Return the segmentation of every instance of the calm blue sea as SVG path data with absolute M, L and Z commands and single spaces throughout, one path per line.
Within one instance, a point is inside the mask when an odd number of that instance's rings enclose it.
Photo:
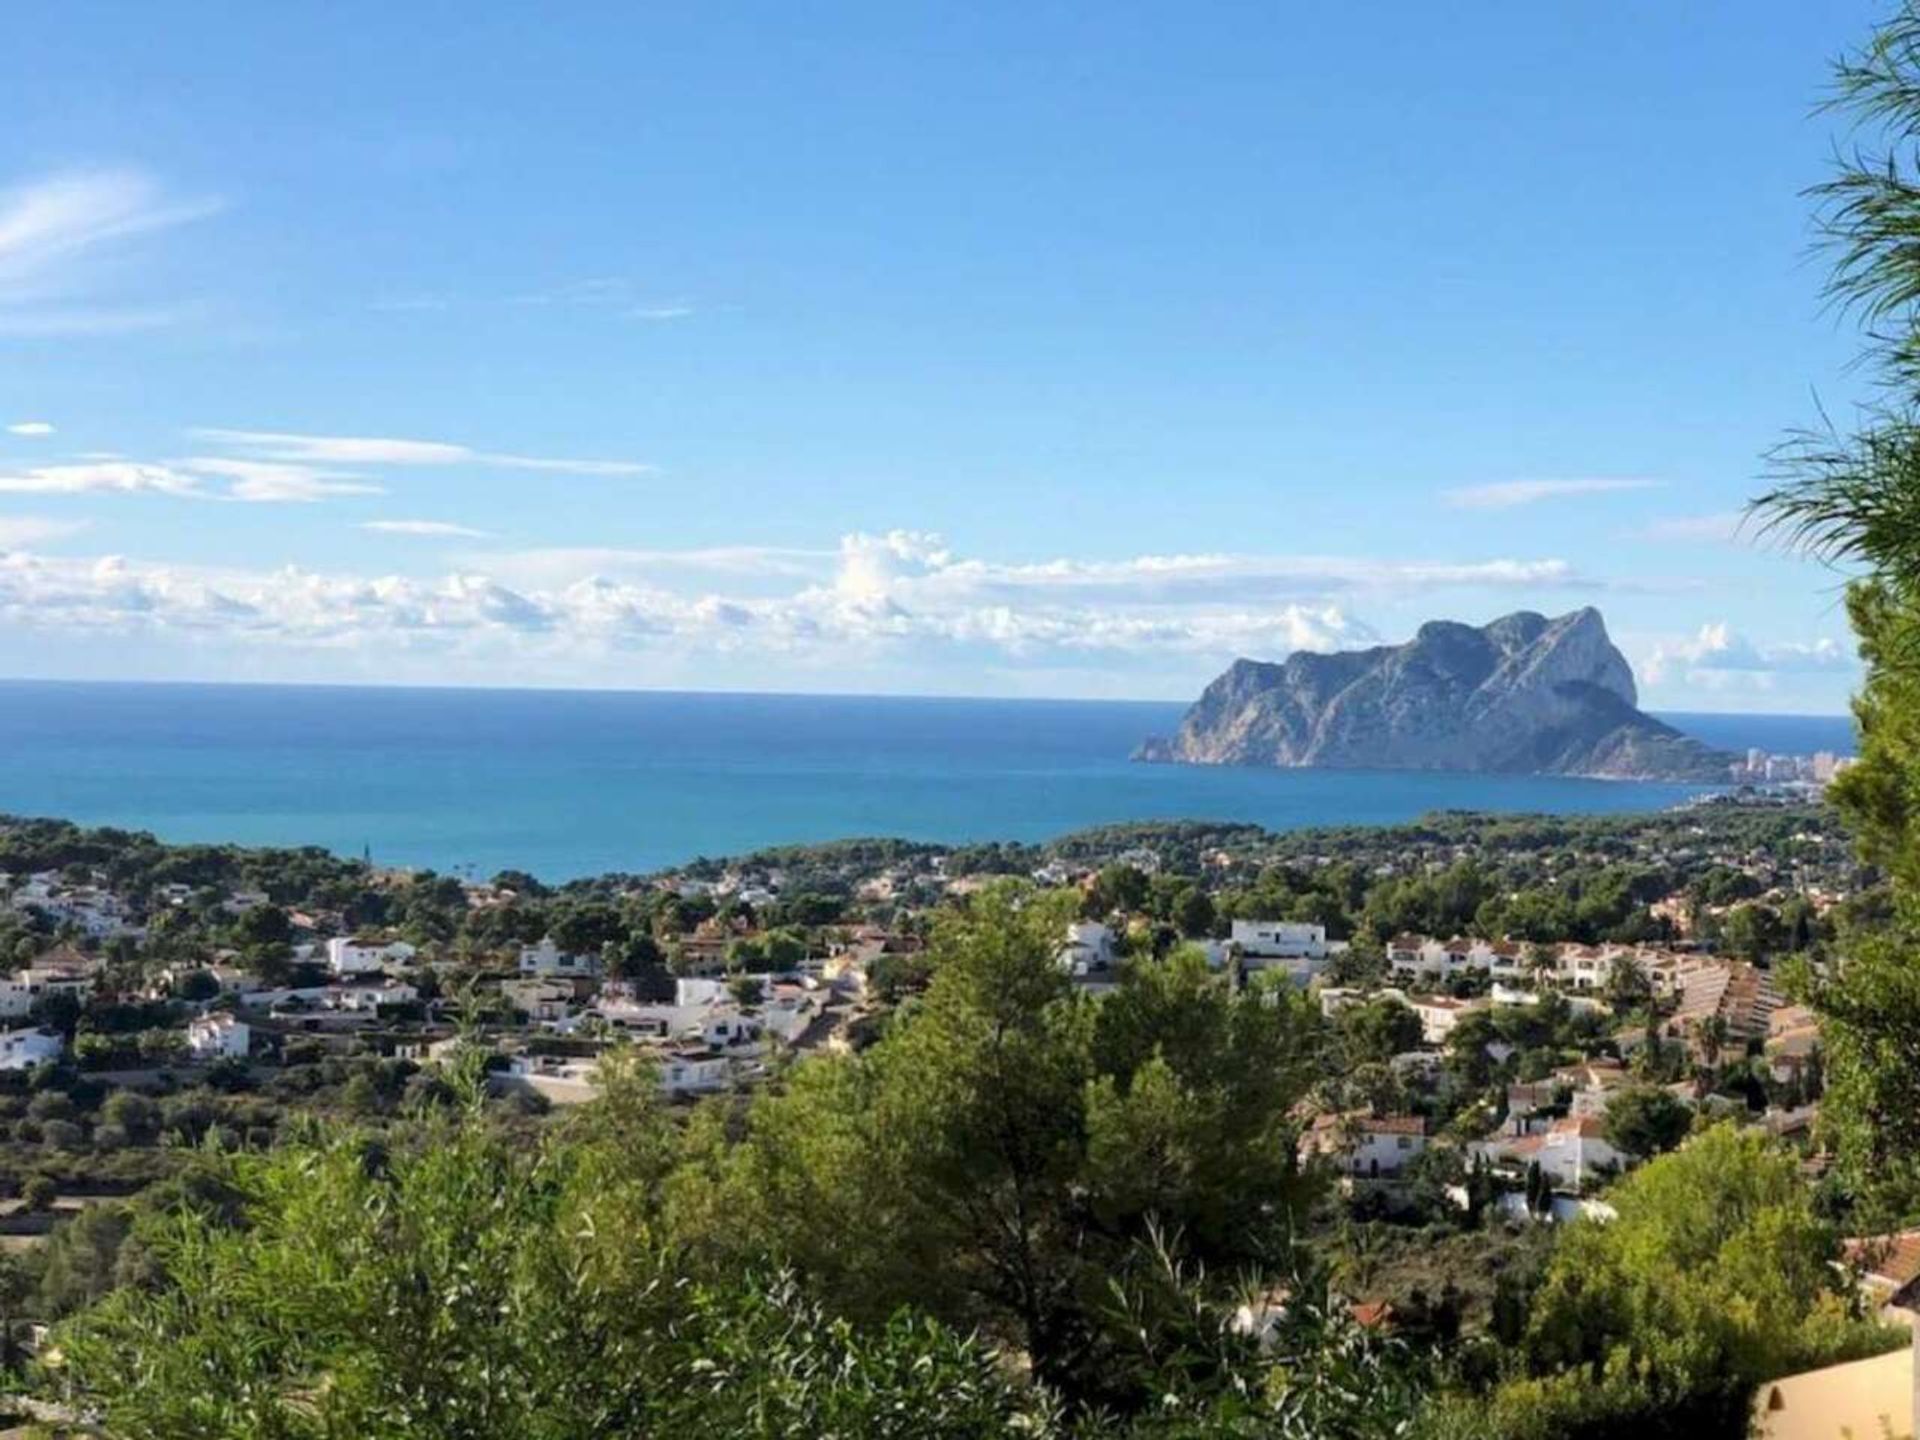
M 1184 708 L 1178 704 L 540 691 L 0 682 L 0 811 L 149 829 L 170 840 L 319 845 L 388 862 L 485 875 L 515 866 L 554 880 L 613 870 L 637 871 L 774 844 L 876 834 L 930 840 L 1043 839 L 1096 823 L 1175 817 L 1245 820 L 1273 827 L 1400 821 L 1437 808 L 1605 813 L 1666 807 L 1699 787 L 1577 780 L 1383 772 L 1273 771 L 1134 765 L 1126 757 L 1144 735 L 1170 732 Z M 1665 716 L 1714 745 L 1795 753 L 1853 749 L 1851 722 L 1841 717 Z

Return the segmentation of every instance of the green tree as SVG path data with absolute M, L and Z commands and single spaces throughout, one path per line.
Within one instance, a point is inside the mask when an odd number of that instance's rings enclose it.
M 1460 1084 L 1471 1090 L 1484 1089 L 1493 1079 L 1493 1062 L 1486 1047 L 1500 1039 L 1492 1010 L 1475 1010 L 1462 1015 L 1446 1038 L 1445 1046 L 1448 1068 Z
M 1197 886 L 1187 885 L 1178 892 L 1170 909 L 1170 918 L 1183 938 L 1205 938 L 1211 933 L 1216 917 L 1213 899 Z
M 278 905 L 267 904 L 253 907 L 241 915 L 233 928 L 236 939 L 245 949 L 266 948 L 288 945 L 293 937 L 293 928 L 287 912 Z
M 220 984 L 211 971 L 197 968 L 183 976 L 175 987 L 175 994 L 181 999 L 195 1003 L 210 1000 L 220 993 Z
M 1410 1007 L 1389 996 L 1349 1007 L 1340 1012 L 1339 1028 L 1353 1062 L 1385 1062 L 1395 1055 L 1418 1048 L 1422 1040 L 1422 1029 L 1419 1018 Z
M 1108 866 L 1099 871 L 1086 894 L 1083 911 L 1087 918 L 1101 919 L 1115 912 L 1129 912 L 1140 908 L 1149 895 L 1150 878 L 1136 867 L 1116 864 Z
M 1632 956 L 1623 954 L 1615 958 L 1610 968 L 1605 994 L 1608 1002 L 1618 1012 L 1630 1011 L 1647 1004 L 1652 997 L 1651 984 L 1643 967 Z
M 18 1360 L 16 1333 L 23 1306 L 33 1292 L 33 1277 L 19 1256 L 10 1254 L 0 1255 L 0 1371 L 11 1371 Z
M 1816 192 L 1824 235 L 1834 260 L 1828 289 L 1837 302 L 1862 322 L 1865 365 L 1882 389 L 1850 431 L 1829 425 L 1794 437 L 1779 451 L 1777 484 L 1755 504 L 1762 527 L 1859 575 L 1847 591 L 1847 608 L 1867 671 L 1853 706 L 1861 739 L 1859 760 L 1828 792 L 1857 834 L 1864 857 L 1888 871 L 1896 905 L 1890 929 L 1878 938 L 1850 939 L 1831 973 L 1801 972 L 1801 992 L 1822 1012 L 1828 1070 L 1823 1115 L 1835 1138 L 1840 1180 L 1854 1197 L 1894 1218 L 1920 1213 L 1920 1152 L 1912 1143 L 1920 1110 L 1920 1070 L 1911 1059 L 1920 1024 L 1920 985 L 1913 956 L 1920 951 L 1920 247 L 1920 148 L 1920 5 L 1906 0 L 1865 46 L 1839 62 L 1834 105 L 1856 126 L 1857 143 L 1839 159 L 1837 173 Z
M 722 1119 L 696 1120 L 672 1199 L 676 1226 L 723 1271 L 781 1256 L 821 1283 L 831 1302 L 857 1318 L 880 1318 L 910 1300 L 947 1322 L 1003 1337 L 1029 1357 L 1038 1376 L 1076 1401 L 1137 1399 L 1110 1362 L 1110 1279 L 1154 1227 L 1181 1236 L 1210 1264 L 1281 1263 L 1310 1186 L 1295 1170 L 1291 1109 L 1312 1080 L 1320 1022 L 1298 994 L 1260 984 L 1237 996 L 1190 951 L 1132 965 L 1119 992 L 1096 1002 L 1077 995 L 1054 959 L 1074 900 L 1000 884 L 937 920 L 930 949 L 932 979 L 924 995 L 901 1009 L 883 1040 L 855 1057 L 812 1057 L 793 1068 L 784 1087 L 754 1097 L 738 1145 Z M 822 1224 L 822 1216 L 861 1216 L 860 1225 Z
M 348 1435 L 376 1440 L 486 1440 L 672 1434 L 696 1437 L 822 1435 L 984 1437 L 1048 1429 L 1044 1398 L 1021 1388 L 987 1347 L 905 1312 L 869 1328 L 832 1317 L 784 1276 L 687 1284 L 656 1224 L 659 1144 L 623 1145 L 655 1120 L 612 1117 L 528 1147 L 471 1107 L 444 1113 L 413 1145 L 387 1150 L 359 1132 L 313 1139 L 266 1155 L 209 1159 L 246 1222 L 191 1204 L 149 1216 L 141 1236 L 156 1266 L 154 1282 L 120 1289 L 64 1329 L 58 1344 L 76 1391 L 128 1440 L 313 1440 Z
M 78 998 L 66 991 L 55 991 L 44 995 L 34 1001 L 29 1013 L 29 1018 L 33 1024 L 58 1031 L 71 1039 L 77 1026 L 84 1007 Z
M 1920 1211 L 1920 1078 L 1912 1059 L 1920 1050 L 1920 963 L 1914 938 L 1904 929 L 1851 940 L 1838 973 L 1820 978 L 1805 967 L 1796 971 L 1801 989 L 1819 1009 L 1821 1020 L 1822 1132 L 1833 1149 L 1840 1175 L 1878 1221 L 1898 1222 Z
M 1722 937 L 1725 947 L 1742 958 L 1752 961 L 1764 960 L 1782 946 L 1785 937 L 1776 911 L 1768 906 L 1757 904 L 1742 904 L 1728 912 L 1723 921 Z
M 122 1262 L 131 1225 L 130 1211 L 120 1204 L 94 1204 L 59 1222 L 50 1234 L 42 1254 L 36 1300 L 39 1313 L 49 1319 L 65 1317 L 97 1301 L 134 1276 Z
M 1505 1436 L 1598 1436 L 1622 1433 L 1633 1422 L 1658 1435 L 1744 1433 L 1750 1393 L 1758 1381 L 1889 1348 L 1896 1337 L 1880 1326 L 1854 1319 L 1833 1233 L 1816 1217 L 1795 1156 L 1758 1133 L 1720 1125 L 1636 1171 L 1608 1192 L 1617 1217 L 1607 1222 L 1579 1221 L 1567 1229 L 1535 1297 L 1524 1348 L 1534 1378 L 1510 1382 L 1496 1399 L 1493 1432 Z
M 1609 1102 L 1605 1120 L 1607 1137 L 1615 1147 L 1639 1159 L 1646 1159 L 1673 1149 L 1687 1136 L 1692 1124 L 1692 1112 L 1682 1101 L 1668 1091 L 1654 1086 L 1635 1086 L 1622 1091 Z

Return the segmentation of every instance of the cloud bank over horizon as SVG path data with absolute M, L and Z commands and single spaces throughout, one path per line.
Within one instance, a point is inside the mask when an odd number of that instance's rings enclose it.
M 1047 693 L 1047 685 L 1077 682 L 1096 693 L 1183 699 L 1232 659 L 1358 647 L 1405 638 L 1373 615 L 1419 603 L 1439 613 L 1535 608 L 1543 591 L 1585 604 L 1609 586 L 1560 559 L 1426 560 L 1340 556 L 1143 554 L 1122 560 L 1007 561 L 960 555 L 938 534 L 908 530 L 845 533 L 833 547 L 735 547 L 675 550 L 465 548 L 441 556 L 447 567 L 427 574 L 287 566 L 256 569 L 48 551 L 82 532 L 45 516 L 0 518 L 0 616 L 16 637 L 140 647 L 153 674 L 201 678 L 273 655 L 277 674 L 316 679 L 365 678 L 369 664 L 391 660 L 396 678 L 535 675 L 547 684 L 671 684 L 711 666 L 744 664 L 783 688 L 941 689 L 941 674 L 991 680 L 949 687 L 962 692 Z M 1648 643 L 1636 657 L 1641 680 L 1656 693 L 1673 678 L 1714 691 L 1771 692 L 1780 677 L 1814 671 L 1849 673 L 1851 655 L 1833 638 L 1759 646 L 1718 624 Z M 365 520 L 366 531 L 458 546 L 482 537 L 471 526 L 428 520 Z

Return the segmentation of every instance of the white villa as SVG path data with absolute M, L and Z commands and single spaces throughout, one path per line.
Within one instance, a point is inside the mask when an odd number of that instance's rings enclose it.
M 417 954 L 414 946 L 401 941 L 385 941 L 377 938 L 359 937 L 335 937 L 326 942 L 327 967 L 336 976 L 368 974 L 384 970 L 388 964 L 406 964 Z
M 1631 1158 L 1608 1141 L 1604 1119 L 1589 1115 L 1573 1115 L 1554 1121 L 1543 1133 L 1498 1137 L 1472 1145 L 1469 1151 L 1497 1164 L 1503 1163 L 1521 1169 L 1536 1163 L 1556 1189 L 1577 1193 L 1586 1182 L 1615 1175 L 1627 1169 Z
M 104 962 L 97 957 L 86 955 L 70 946 L 60 946 L 40 956 L 30 965 L 16 971 L 10 979 L 0 979 L 0 1018 L 21 1018 L 27 1016 L 36 1002 L 52 994 L 67 994 L 82 1002 L 91 995 Z
M 567 1021 L 573 1012 L 574 990 L 570 984 L 548 979 L 530 978 L 503 982 L 500 988 L 503 996 L 512 1007 L 534 1022 L 544 1024 L 556 1024 Z
M 669 1096 L 712 1093 L 726 1088 L 730 1080 L 732 1067 L 729 1057 L 692 1047 L 670 1051 L 660 1059 L 659 1072 L 661 1087 Z
M 1443 1046 L 1456 1027 L 1466 1015 L 1489 1008 L 1491 1002 L 1485 999 L 1462 1000 L 1444 996 L 1413 996 L 1405 1001 L 1421 1021 L 1423 1042 L 1435 1046 Z
M 1258 920 L 1234 920 L 1227 945 L 1238 950 L 1243 968 L 1248 972 L 1280 968 L 1295 982 L 1304 985 L 1323 971 L 1329 959 L 1347 949 L 1345 942 L 1329 942 L 1324 925 L 1301 922 Z
M 1323 1157 L 1331 1160 L 1341 1175 L 1342 1188 L 1351 1189 L 1354 1181 L 1387 1182 L 1398 1180 L 1405 1168 L 1426 1151 L 1428 1138 L 1425 1118 L 1412 1115 L 1379 1116 L 1325 1113 L 1317 1116 L 1300 1143 L 1303 1161 Z
M 227 1011 L 219 1011 L 197 1018 L 188 1025 L 187 1038 L 189 1052 L 196 1060 L 211 1061 L 228 1058 L 246 1059 L 251 1049 L 251 1030 L 248 1024 Z
M 1078 985 L 1091 987 L 1101 987 L 1112 983 L 1116 957 L 1112 932 L 1106 924 L 1090 921 L 1080 921 L 1069 924 L 1065 943 L 1058 961 Z
M 1516 942 L 1456 938 L 1445 941 L 1405 934 L 1390 939 L 1384 950 L 1391 970 L 1417 978 L 1441 980 L 1464 973 L 1485 973 L 1498 982 L 1553 983 L 1578 1003 L 1580 993 L 1606 990 L 1623 964 L 1634 965 L 1655 994 L 1679 999 L 1682 1020 L 1719 1010 L 1743 1039 L 1765 1036 L 1768 1018 L 1780 1002 L 1766 973 L 1725 957 L 1618 944 L 1589 945 L 1570 942 L 1547 946 L 1524 946 Z
M 30 876 L 13 888 L 8 898 L 9 907 L 20 912 L 37 911 L 59 925 L 71 925 L 94 940 L 126 936 L 138 939 L 145 935 L 145 928 L 132 922 L 125 902 L 117 895 L 96 885 L 67 886 L 56 872 L 43 872 Z
M 1457 937 L 1446 941 L 1404 934 L 1391 939 L 1386 946 L 1386 958 L 1391 969 L 1406 972 L 1416 977 L 1440 979 L 1472 971 L 1490 974 L 1499 979 L 1521 979 L 1530 972 L 1524 947 L 1512 941 L 1491 942 Z
M 518 972 L 524 977 L 551 978 L 581 978 L 597 976 L 601 968 L 598 957 L 571 954 L 561 951 L 549 934 L 536 945 L 521 948 L 518 957 Z
M 44 1029 L 30 1029 L 0 1033 L 0 1070 L 23 1070 L 58 1059 L 64 1051 L 64 1039 L 56 1032 Z

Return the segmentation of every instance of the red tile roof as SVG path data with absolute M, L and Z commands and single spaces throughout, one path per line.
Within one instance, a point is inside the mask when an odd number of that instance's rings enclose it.
M 1386 1326 L 1393 1321 L 1395 1312 L 1390 1302 L 1384 1301 L 1355 1302 L 1349 1308 L 1353 1319 L 1363 1328 L 1372 1329 Z
M 1380 1117 L 1362 1117 L 1357 1123 L 1360 1129 L 1369 1133 L 1421 1135 L 1426 1134 L 1426 1121 L 1424 1117 L 1411 1115 L 1396 1115 Z
M 1576 1135 L 1582 1139 L 1604 1139 L 1606 1135 L 1606 1125 L 1602 1119 L 1590 1116 L 1575 1117 L 1569 1116 L 1556 1121 L 1551 1128 L 1552 1133 L 1562 1135 Z
M 1860 1265 L 1867 1276 L 1901 1289 L 1920 1276 L 1920 1230 L 1910 1230 L 1887 1235 L 1852 1239 L 1844 1242 L 1843 1250 L 1847 1260 Z

